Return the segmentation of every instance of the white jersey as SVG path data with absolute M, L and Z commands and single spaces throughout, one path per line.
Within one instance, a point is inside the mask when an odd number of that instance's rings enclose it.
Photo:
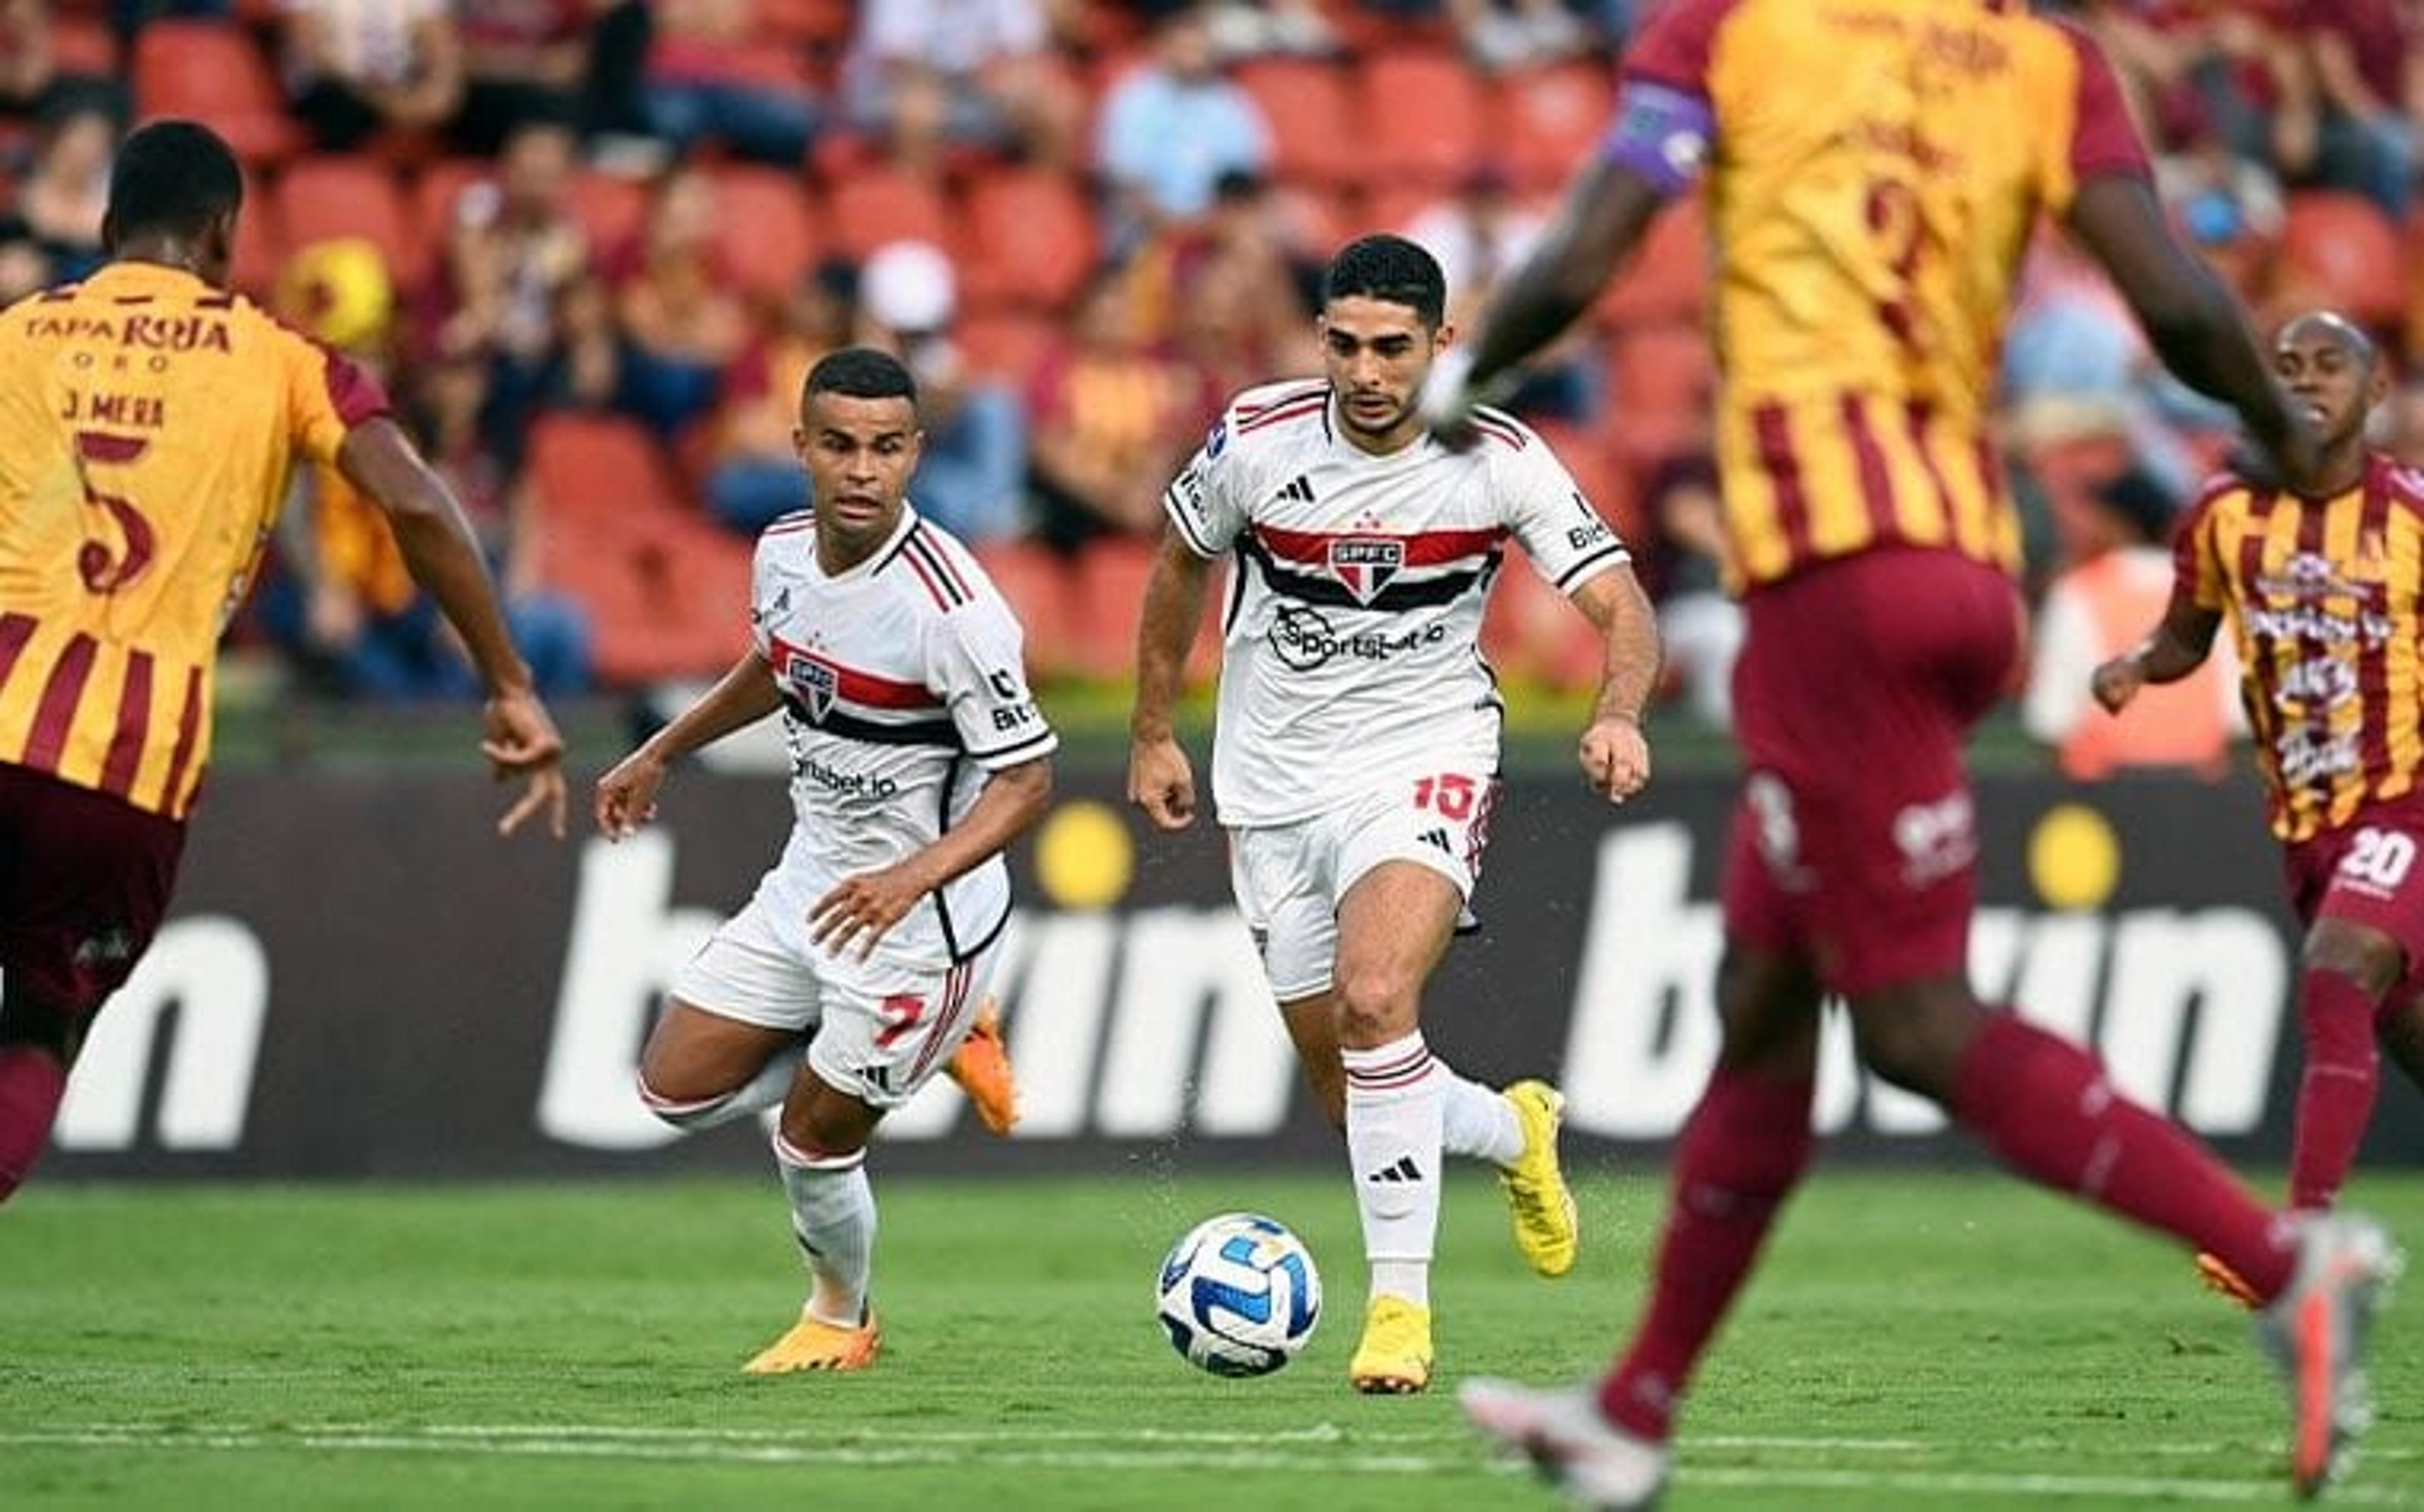
M 990 772 L 1048 755 L 1058 742 L 1029 692 L 1023 669 L 1021 629 L 997 589 L 961 544 L 905 507 L 901 525 L 869 559 L 835 577 L 818 565 L 812 519 L 805 511 L 777 520 L 761 534 L 756 552 L 751 613 L 755 640 L 783 692 L 795 824 L 780 861 L 762 885 L 782 913 L 805 926 L 807 909 L 840 879 L 899 863 L 965 818 Z M 1008 869 L 997 854 L 920 901 L 878 946 L 878 956 L 930 969 L 966 960 L 999 933 L 1009 911 Z
M 1587 579 L 1629 560 L 1629 553 L 1538 434 L 1498 410 L 1479 411 L 1480 442 L 1465 453 L 1447 450 L 1427 435 L 1390 456 L 1369 455 L 1338 435 L 1329 385 L 1316 381 L 1263 386 L 1238 396 L 1166 494 L 1163 505 L 1188 547 L 1206 559 L 1233 550 L 1212 781 L 1220 821 L 1231 827 L 1292 823 L 1381 782 L 1443 769 L 1495 770 L 1503 706 L 1478 643 L 1484 605 L 1511 533 L 1548 581 L 1569 595 Z

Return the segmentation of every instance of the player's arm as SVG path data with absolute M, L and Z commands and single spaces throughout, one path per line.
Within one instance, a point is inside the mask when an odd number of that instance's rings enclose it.
M 1630 564 L 1621 564 L 1590 576 L 1574 590 L 1571 600 L 1601 634 L 1603 649 L 1603 674 L 1590 722 L 1580 741 L 1579 761 L 1592 788 L 1619 804 L 1642 789 L 1651 777 L 1651 756 L 1641 721 L 1659 676 L 1663 653 L 1652 607 Z
M 2235 300 L 2219 278 L 2175 237 L 2150 183 L 2133 174 L 2094 177 L 2081 186 L 2069 209 L 2068 224 L 2077 240 L 2100 263 L 2134 313 L 2164 366 L 2193 389 L 2234 406 L 2253 438 L 2295 478 L 2309 465 L 2315 441 L 2278 389 Z
M 1662 187 L 1622 156 L 1596 158 L 1572 184 L 1555 219 L 1520 268 L 1503 282 L 1488 303 L 1471 338 L 1443 359 L 1434 387 L 1434 416 L 1450 427 L 1475 404 L 1490 402 L 1510 385 L 1515 368 L 1528 357 L 1548 346 L 1587 310 L 1637 246 L 1675 188 Z
M 715 685 L 678 716 L 642 743 L 597 782 L 593 799 L 594 820 L 600 833 L 612 841 L 625 837 L 656 817 L 656 797 L 672 765 L 682 757 L 765 717 L 781 705 L 781 692 L 769 663 L 754 649 L 739 660 Z
M 817 901 L 808 912 L 811 939 L 817 947 L 837 953 L 855 943 L 863 959 L 918 900 L 1003 851 L 1040 819 L 1048 806 L 1053 787 L 1052 761 L 1047 755 L 989 772 L 984 786 L 965 817 L 943 831 L 936 840 L 891 867 L 845 879 Z
M 2133 699 L 2141 686 L 2175 683 L 2195 671 L 2209 657 L 2223 616 L 2220 612 L 2198 604 L 2186 595 L 2176 595 L 2159 625 L 2141 645 L 2096 668 L 2090 688 L 2097 701 L 2110 712 L 2118 713 Z
M 1128 796 L 1159 829 L 1177 830 L 1190 822 L 1196 806 L 1191 766 L 1174 733 L 1173 709 L 1183 691 L 1186 666 L 1204 605 L 1210 565 L 1173 526 L 1166 531 L 1148 581 L 1138 633 L 1135 702 L 1132 709 Z
M 509 834 L 533 814 L 546 809 L 554 835 L 565 833 L 566 788 L 561 770 L 564 743 L 534 688 L 530 669 L 514 646 L 496 591 L 472 534 L 450 489 L 425 464 L 392 420 L 378 415 L 350 428 L 336 452 L 336 463 L 347 480 L 381 507 L 411 575 L 432 597 L 464 641 L 487 692 L 482 750 L 500 775 L 527 775 L 526 792 L 501 820 L 501 831 Z

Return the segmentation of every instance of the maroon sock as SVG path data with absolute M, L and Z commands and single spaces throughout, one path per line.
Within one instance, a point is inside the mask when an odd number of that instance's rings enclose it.
M 2339 972 L 2309 969 L 2303 974 L 2300 1001 L 2304 1033 L 2304 1062 L 2297 1099 L 2289 1205 L 2301 1209 L 2329 1208 L 2351 1169 L 2373 1114 L 2379 1085 L 2379 1055 L 2374 1037 L 2375 1001 L 2356 982 Z
M 1601 1383 L 1598 1400 L 1611 1422 L 1640 1437 L 1664 1441 L 1698 1361 L 1749 1273 L 1774 1216 L 1809 1164 L 1813 1143 L 1810 1123 L 1813 1085 L 1809 1079 L 1769 1080 L 1718 1069 L 1680 1137 L 1673 1161 L 1672 1187 L 1647 1310 L 1630 1349 Z
M 0 1202 L 4 1202 L 28 1175 L 47 1142 L 68 1077 L 64 1066 L 50 1051 L 23 1044 L 0 1045 Z
M 2004 1012 L 1996 1014 L 1975 1037 L 1960 1070 L 1952 1112 L 2010 1167 L 2037 1181 L 2180 1238 L 2222 1259 L 2266 1301 L 2286 1286 L 2296 1258 L 2292 1238 L 2202 1144 L 2179 1125 L 2125 1100 L 2109 1086 L 2096 1058 L 2076 1046 Z

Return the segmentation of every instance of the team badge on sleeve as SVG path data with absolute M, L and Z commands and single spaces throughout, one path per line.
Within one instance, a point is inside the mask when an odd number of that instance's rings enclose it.
M 1391 537 L 1346 536 L 1332 540 L 1328 546 L 1328 565 L 1331 575 L 1344 585 L 1359 605 L 1367 606 L 1405 565 L 1405 541 Z

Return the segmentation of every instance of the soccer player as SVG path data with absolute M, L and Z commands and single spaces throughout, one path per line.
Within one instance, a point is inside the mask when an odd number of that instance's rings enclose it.
M 812 482 L 815 508 L 774 520 L 758 538 L 750 615 L 756 645 L 710 692 L 607 773 L 595 789 L 597 825 L 614 839 L 652 819 L 667 772 L 678 758 L 781 708 L 791 766 L 795 827 L 751 900 L 681 971 L 643 1053 L 639 1093 L 655 1115 L 678 1128 L 705 1127 L 781 1103 L 773 1150 L 814 1287 L 796 1324 L 743 1367 L 749 1374 L 862 1370 L 876 1361 L 882 1334 L 868 1295 L 877 1213 L 864 1166 L 867 1143 L 884 1113 L 907 1102 L 971 1032 L 1011 906 L 1003 850 L 1045 811 L 1057 740 L 1024 681 L 1021 628 L 966 549 L 910 508 L 905 490 L 921 449 L 914 381 L 895 358 L 855 346 L 823 357 L 807 374 L 793 440 Z
M 2379 1086 L 2378 1037 L 2423 1086 L 2424 878 L 2415 875 L 2424 813 L 2416 780 L 2424 771 L 2424 584 L 2415 566 L 2424 550 L 2424 479 L 2366 445 L 2366 420 L 2387 392 L 2387 376 L 2368 338 L 2337 314 L 2313 311 L 2288 322 L 2274 342 L 2275 374 L 2321 430 L 2322 466 L 2311 493 L 2285 492 L 2227 473 L 2209 485 L 2177 536 L 2174 596 L 2147 641 L 2096 669 L 2091 691 L 2105 708 L 2118 713 L 2147 685 L 2177 682 L 2204 664 L 2226 616 L 2241 656 L 2242 692 L 2270 794 L 2270 827 L 2284 845 L 2291 904 L 2306 931 L 2300 997 L 2304 1062 L 2297 1104 L 2288 1203 L 2299 1211 L 2330 1208 L 2370 1122 Z M 2200 1258 L 2218 1288 L 2246 1297 L 2217 1259 Z
M 1646 1310 L 1630 1346 L 1596 1388 L 1556 1393 L 1468 1382 L 1467 1414 L 1596 1505 L 1644 1505 L 1665 1482 L 1671 1428 L 1692 1375 L 1807 1161 L 1822 995 L 1845 997 L 1861 1059 L 1883 1079 L 1928 1097 L 2017 1171 L 2215 1253 L 2265 1301 L 2259 1329 L 2291 1384 L 2295 1482 L 2317 1489 L 2364 1415 L 2359 1341 L 2393 1252 L 2378 1226 L 2345 1215 L 2278 1220 L 2183 1129 L 2118 1097 L 2091 1055 L 1974 997 L 1965 973 L 1978 839 L 1961 751 L 1970 726 L 2009 687 L 2019 638 L 2017 530 L 1989 435 L 1993 375 L 2017 263 L 2040 215 L 2057 218 L 2105 268 L 2176 374 L 2230 404 L 2289 477 L 2314 475 L 2316 438 L 2277 389 L 2232 299 L 2168 230 L 2113 72 L 2082 34 L 2008 0 L 1673 0 L 1641 28 L 1625 60 L 1617 118 L 1553 229 L 1486 314 L 1469 371 L 1430 396 L 1430 411 L 1456 436 L 1475 404 L 1588 305 L 1663 205 L 1707 171 L 1723 385 L 1716 422 L 1725 511 L 1748 626 L 1734 689 L 1746 778 L 1724 868 L 1720 1057 L 1675 1150 L 1672 1194 Z
M 239 167 L 226 144 L 203 126 L 170 119 L 135 131 L 115 155 L 103 232 L 109 262 L 88 279 L 29 297 L 0 314 L 0 1201 L 23 1182 L 44 1145 L 91 1018 L 134 968 L 162 921 L 209 755 L 216 645 L 270 534 L 294 462 L 330 463 L 384 510 L 408 565 L 461 634 L 487 691 L 481 749 L 499 774 L 527 783 L 498 826 L 508 835 L 537 814 L 563 833 L 562 742 L 505 629 L 494 588 L 454 498 L 404 438 L 378 386 L 347 359 L 317 347 L 225 288 L 243 191 Z
M 1520 1081 L 1500 1094 L 1457 1075 L 1425 1046 L 1419 997 L 1475 887 L 1496 793 L 1502 702 L 1476 644 L 1485 600 L 1510 534 L 1604 636 L 1604 675 L 1579 755 L 1590 785 L 1618 803 L 1639 791 L 1651 775 L 1641 717 L 1659 666 L 1654 622 L 1625 549 L 1538 435 L 1494 408 L 1475 412 L 1479 446 L 1455 453 L 1430 438 L 1417 405 L 1427 372 L 1450 341 L 1443 274 L 1431 255 L 1398 236 L 1374 235 L 1350 244 L 1329 265 L 1319 328 L 1327 377 L 1252 389 L 1236 399 L 1163 500 L 1171 525 L 1151 574 L 1140 630 L 1128 794 L 1160 829 L 1182 829 L 1196 812 L 1193 772 L 1171 724 L 1213 558 L 1234 554 L 1212 772 L 1220 821 L 1229 833 L 1235 896 L 1256 938 L 1286 1027 L 1331 1120 L 1344 1128 L 1370 1271 L 1369 1309 L 1349 1379 L 1363 1393 L 1419 1393 L 1432 1371 L 1428 1273 L 1438 1222 L 1442 1154 L 1479 1156 L 1501 1169 L 1520 1249 L 1541 1275 L 1561 1276 L 1574 1263 L 1578 1228 L 1555 1149 L 1563 1099 L 1541 1081 Z

